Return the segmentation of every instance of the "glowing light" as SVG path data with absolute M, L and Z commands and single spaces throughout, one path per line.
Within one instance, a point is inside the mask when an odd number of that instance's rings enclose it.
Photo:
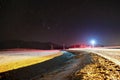
M 95 46 L 96 42 L 95 40 L 91 40 L 90 42 L 93 48 Z

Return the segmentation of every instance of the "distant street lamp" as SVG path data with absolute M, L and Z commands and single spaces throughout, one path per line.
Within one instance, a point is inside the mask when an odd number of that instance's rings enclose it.
M 63 50 L 65 50 L 65 44 L 63 44 Z
M 94 45 L 95 47 L 96 41 L 95 40 L 91 40 L 90 42 L 93 48 L 94 48 Z

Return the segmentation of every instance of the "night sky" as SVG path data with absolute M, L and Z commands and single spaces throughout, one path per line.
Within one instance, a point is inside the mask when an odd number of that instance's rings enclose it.
M 67 0 L 18 0 L 0 0 L 0 41 L 9 40 L 19 40 L 32 41 L 49 42 L 53 42 L 59 44 L 63 44 L 63 43 L 68 45 L 76 43 L 89 43 L 90 38 L 91 39 L 96 39 L 96 40 L 98 44 L 109 45 L 120 45 L 120 3 L 115 1 L 120 1 L 118 0 Z

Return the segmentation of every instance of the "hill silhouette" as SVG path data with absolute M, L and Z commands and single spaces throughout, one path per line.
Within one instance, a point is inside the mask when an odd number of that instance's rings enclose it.
M 62 46 L 60 45 L 49 42 L 41 42 L 33 41 L 29 41 L 15 40 L 9 40 L 7 41 L 0 41 L 0 49 L 8 49 L 19 48 L 32 49 L 41 49 L 45 50 L 54 49 L 62 49 Z

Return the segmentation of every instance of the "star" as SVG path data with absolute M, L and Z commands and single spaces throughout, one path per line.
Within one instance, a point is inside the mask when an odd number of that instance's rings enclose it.
M 48 27 L 47 27 L 48 30 L 52 28 Z

